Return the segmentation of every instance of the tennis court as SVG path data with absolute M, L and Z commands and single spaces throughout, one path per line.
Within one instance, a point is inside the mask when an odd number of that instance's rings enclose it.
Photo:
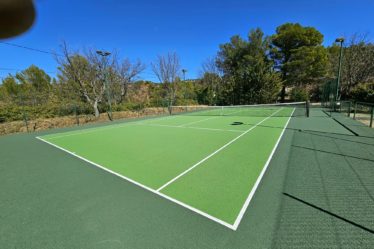
M 95 166 L 127 180 L 168 200 L 180 205 L 223 225 L 231 229 L 236 230 L 253 197 L 291 117 L 306 118 L 306 113 L 305 103 L 292 103 L 294 104 L 230 107 L 174 107 L 174 115 L 107 126 L 46 135 L 37 138 Z M 269 126 L 274 127 L 280 127 L 280 129 L 268 129 Z
M 371 248 L 374 242 L 373 183 L 374 142 L 373 130 L 340 113 L 333 113 L 331 118 L 324 109 L 311 105 L 309 118 L 305 118 L 305 108 L 282 106 L 249 109 L 245 107 L 204 107 L 174 107 L 175 115 L 132 120 L 119 120 L 112 123 L 97 124 L 0 137 L 0 181 L 1 185 L 0 198 L 0 248 L 140 248 L 236 248 L 300 248 L 301 244 L 313 248 Z M 243 133 L 246 133 L 220 150 L 218 150 Z M 53 145 L 48 144 L 35 138 L 37 136 Z M 171 181 L 165 188 L 159 189 Z

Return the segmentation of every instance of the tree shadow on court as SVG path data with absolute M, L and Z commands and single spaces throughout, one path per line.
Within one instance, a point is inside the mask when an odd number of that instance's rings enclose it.
M 366 231 L 372 234 L 374 234 L 374 230 L 366 227 L 362 225 L 350 220 L 343 217 L 334 213 L 309 202 L 306 201 L 293 195 L 284 192 L 283 195 L 284 195 L 309 207 L 313 208 L 326 214 L 333 217 L 350 224 L 356 227 Z
M 362 160 L 373 162 L 374 162 L 374 159 L 364 158 L 351 155 L 340 153 L 333 152 L 319 149 L 311 148 L 303 146 L 293 145 L 291 146 L 294 147 L 303 149 L 310 150 L 318 152 L 326 153 L 340 156 L 352 158 Z
M 371 193 L 370 176 L 373 172 L 371 166 L 374 159 L 362 158 L 355 156 L 347 155 L 340 150 L 335 137 L 326 138 L 325 134 L 311 134 L 311 136 L 305 136 L 300 132 L 291 132 L 296 129 L 289 129 L 293 137 L 290 146 L 291 150 L 287 161 L 283 162 L 286 169 L 283 189 L 278 193 L 283 196 L 278 213 L 276 224 L 273 231 L 272 248 L 300 248 L 300 245 L 306 245 L 311 248 L 357 248 L 357 244 L 352 241 L 361 241 L 362 248 L 371 248 L 365 246 L 372 245 L 374 229 L 371 222 L 372 214 L 367 212 L 374 201 L 373 195 Z M 294 144 L 295 142 L 306 144 L 302 146 Z M 350 160 L 350 158 L 366 161 L 360 161 Z M 331 152 L 329 148 L 335 151 L 334 146 L 337 152 Z M 366 145 L 351 145 L 361 147 Z M 356 140 L 360 137 L 353 136 Z
M 310 130 L 302 129 L 287 127 L 286 128 L 279 126 L 275 126 L 261 125 L 261 124 L 256 126 L 266 128 L 280 129 L 283 130 L 283 129 L 300 132 L 307 133 L 316 136 L 327 137 L 335 139 L 349 142 L 374 146 L 374 143 L 369 143 L 351 140 L 344 138 L 342 138 L 331 136 L 328 135 L 335 135 L 342 136 L 350 138 L 356 138 L 358 137 L 363 138 L 374 139 L 374 136 L 357 136 L 353 134 L 336 133 L 332 132 L 328 132 L 316 130 Z M 231 123 L 231 125 L 239 125 L 254 126 L 257 124 L 253 123 L 245 123 L 238 121 L 234 121 L 236 122 Z

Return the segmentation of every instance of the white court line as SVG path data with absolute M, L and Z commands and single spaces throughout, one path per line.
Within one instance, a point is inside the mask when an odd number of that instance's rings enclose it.
M 233 225 L 226 222 L 204 212 L 189 205 L 175 199 L 160 192 L 144 185 L 131 179 L 113 171 L 76 154 L 75 152 L 71 152 L 59 146 L 45 140 L 39 137 L 35 137 L 39 140 L 57 148 L 67 153 L 91 164 L 105 171 L 117 176 L 130 182 L 157 195 L 175 203 L 188 209 L 209 219 L 236 231 L 253 196 L 266 170 L 285 131 L 291 118 L 294 111 L 293 111 L 287 122 L 266 163 L 256 182 L 244 204 Z M 255 125 L 257 126 L 281 110 L 279 110 Z M 240 137 L 255 127 L 251 127 L 250 129 L 244 132 L 238 137 Z
M 198 123 L 203 122 L 207 120 L 214 119 L 219 117 L 221 116 L 214 116 L 216 117 L 212 117 L 200 120 L 187 123 L 181 125 L 178 127 L 183 127 L 189 125 Z
M 221 147 L 215 151 L 198 162 L 183 172 L 166 183 L 156 190 L 159 192 L 160 191 L 172 183 L 198 166 L 210 158 L 224 149 L 228 146 L 233 143 L 241 137 L 248 133 L 249 132 L 268 119 L 284 108 L 280 108 L 282 109 L 279 109 L 275 112 L 269 116 L 259 122 L 250 128 Z
M 207 120 L 209 120 L 217 118 L 224 116 L 226 115 L 219 115 L 217 116 L 216 116 L 208 118 L 201 120 L 195 121 L 188 123 L 180 125 L 180 127 L 188 126 L 189 125 L 198 123 L 203 122 Z M 227 114 L 230 115 L 240 112 L 242 112 L 242 110 L 238 110 L 240 111 L 237 111 L 233 112 Z
M 224 131 L 226 131 L 240 133 L 246 132 L 243 130 L 239 130 L 223 129 L 209 128 L 199 127 L 189 126 L 187 127 L 182 127 L 185 128 L 195 129 L 208 130 Z
M 217 131 L 222 131 L 233 132 L 242 133 L 245 131 L 237 130 L 232 130 L 220 129 L 210 128 L 198 127 L 194 127 L 188 126 L 190 127 L 179 126 L 167 125 L 161 124 L 143 123 L 140 123 L 136 124 L 133 125 L 137 125 L 151 126 L 160 127 L 166 127 L 175 128 L 192 129 L 202 130 Z
M 78 155 L 75 153 L 65 149 L 59 146 L 45 140 L 39 137 L 35 137 L 38 139 L 43 142 L 48 144 L 65 152 L 86 162 L 103 170 L 117 176 L 130 182 L 157 195 L 175 203 L 196 213 L 218 223 L 227 227 L 233 230 L 235 230 L 232 225 L 226 222 L 206 213 L 189 205 L 184 203 L 164 194 L 144 185 L 130 178 L 124 176 L 105 167 L 99 164 L 93 162 L 83 157 Z
M 275 152 L 284 133 L 295 110 L 295 108 L 294 108 L 283 129 L 279 137 L 270 154 L 263 168 L 247 198 L 238 215 L 233 225 L 235 231 L 238 227 L 244 215 L 246 210 L 256 191 L 268 167 Z
M 162 116 L 164 117 L 150 118 L 152 119 L 142 120 L 133 120 L 135 121 L 130 120 L 129 122 L 122 124 L 113 124 L 102 127 L 92 128 L 85 128 L 84 130 L 80 130 L 80 132 L 76 132 L 72 131 L 73 132 L 67 132 L 57 133 L 62 135 L 52 136 L 54 137 L 48 137 L 48 139 L 53 139 L 78 135 L 90 133 L 103 130 L 108 130 L 118 128 L 120 128 L 131 125 L 135 125 L 139 123 L 144 123 L 144 121 L 152 120 L 165 119 L 170 119 L 178 117 L 179 116 Z M 47 136 L 49 135 L 44 135 Z

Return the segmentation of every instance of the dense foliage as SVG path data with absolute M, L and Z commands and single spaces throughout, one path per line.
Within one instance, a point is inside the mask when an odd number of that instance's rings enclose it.
M 271 38 L 273 48 L 271 52 L 272 57 L 274 60 L 277 68 L 281 71 L 283 83 L 281 94 L 281 100 L 285 101 L 286 89 L 287 86 L 295 86 L 300 87 L 309 84 L 314 84 L 327 75 L 327 66 L 328 58 L 326 49 L 322 46 L 323 36 L 319 31 L 312 27 L 304 27 L 297 23 L 287 23 L 278 27 L 275 33 Z
M 220 45 L 216 56 L 207 59 L 202 65 L 201 78 L 193 80 L 184 80 L 187 69 L 182 69 L 176 52 L 158 56 L 152 65 L 152 69 L 160 82 L 139 81 L 139 76 L 146 66 L 139 61 L 133 62 L 126 58 L 121 60 L 115 53 L 107 57 L 100 56 L 93 50 L 89 50 L 84 53 L 77 51 L 70 51 L 64 42 L 61 47 L 62 56 L 56 58 L 59 65 L 56 78 L 52 78 L 40 68 L 33 65 L 22 71 L 4 78 L 0 87 L 0 122 L 26 119 L 43 118 L 79 114 L 91 114 L 97 117 L 102 113 L 108 111 L 111 104 L 113 111 L 140 110 L 146 107 L 166 107 L 172 105 L 230 105 L 311 100 L 319 101 L 324 83 L 336 79 L 340 49 L 340 44 L 335 43 L 328 47 L 323 46 L 323 35 L 314 27 L 304 27 L 297 23 L 286 23 L 278 27 L 273 35 L 266 37 L 260 28 L 251 30 L 246 38 L 236 35 L 231 37 L 229 41 Z M 345 43 L 342 60 L 341 99 L 354 99 L 359 101 L 374 102 L 374 44 L 368 41 L 364 35 L 354 34 Z
M 270 45 L 269 40 L 265 38 L 263 32 L 259 29 L 250 31 L 247 41 L 238 36 L 232 37 L 229 43 L 221 45 L 218 53 L 217 64 L 219 68 L 223 71 L 224 77 L 224 82 L 223 86 L 225 90 L 221 99 L 224 104 L 243 104 L 264 103 L 275 102 L 280 88 L 281 82 L 279 73 L 274 70 L 274 63 L 268 56 L 270 49 Z

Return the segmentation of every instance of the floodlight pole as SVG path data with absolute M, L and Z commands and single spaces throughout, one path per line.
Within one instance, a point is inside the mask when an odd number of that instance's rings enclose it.
M 113 121 L 112 110 L 111 103 L 111 99 L 109 90 L 109 86 L 107 80 L 106 63 L 104 65 L 104 87 L 105 85 L 108 100 L 109 110 L 109 117 L 110 121 Z M 102 57 L 104 59 L 112 53 L 105 51 L 101 51 L 99 50 L 95 52 Z
M 186 69 L 182 69 L 183 76 L 184 82 L 186 80 L 185 77 L 185 75 L 187 71 Z
M 340 44 L 339 64 L 338 71 L 337 81 L 336 88 L 336 94 L 335 99 L 336 103 L 340 100 L 339 95 L 340 84 L 341 76 L 342 57 L 343 48 L 344 38 L 341 37 L 336 39 L 335 42 L 339 42 Z

